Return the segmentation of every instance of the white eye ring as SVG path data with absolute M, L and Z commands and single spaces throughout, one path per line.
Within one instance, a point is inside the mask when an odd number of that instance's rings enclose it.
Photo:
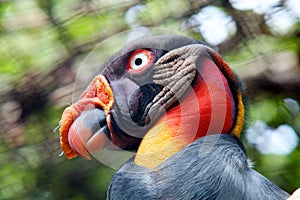
M 128 65 L 129 70 L 132 70 L 137 71 L 141 70 L 146 67 L 147 67 L 152 64 L 153 57 L 152 52 L 144 49 L 140 49 L 133 52 L 129 59 L 129 67 Z

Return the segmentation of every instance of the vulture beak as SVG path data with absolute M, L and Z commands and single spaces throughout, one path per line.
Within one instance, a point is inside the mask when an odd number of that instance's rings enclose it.
M 77 102 L 68 107 L 64 110 L 60 124 L 60 139 L 61 147 L 65 155 L 68 159 L 72 159 L 78 155 L 86 159 L 90 159 L 90 153 L 96 152 L 102 149 L 107 143 L 109 136 L 108 126 L 106 120 L 109 116 L 109 112 L 113 104 L 113 94 L 105 77 L 100 75 L 94 78 L 91 83 L 81 96 Z

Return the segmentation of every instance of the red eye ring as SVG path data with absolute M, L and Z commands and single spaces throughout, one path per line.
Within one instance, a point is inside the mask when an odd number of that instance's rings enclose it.
M 140 50 L 135 50 L 130 56 L 127 63 L 127 67 L 129 71 L 134 71 L 138 72 L 143 70 L 147 68 L 152 65 L 154 58 L 153 52 L 149 50 L 143 49 L 138 49 Z

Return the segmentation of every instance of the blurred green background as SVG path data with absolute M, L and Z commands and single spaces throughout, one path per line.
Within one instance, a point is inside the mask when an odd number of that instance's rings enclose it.
M 215 47 L 244 82 L 248 105 L 247 125 L 248 129 L 242 137 L 250 158 L 255 164 L 255 169 L 287 191 L 292 192 L 300 186 L 300 149 L 298 142 L 300 127 L 299 105 L 300 97 L 300 20 L 299 1 L 295 0 L 242 1 L 234 0 L 180 0 L 176 1 L 166 0 L 141 1 L 95 0 L 0 0 L 0 170 L 0 199 L 105 199 L 109 182 L 115 170 L 102 164 L 96 160 L 88 161 L 79 158 L 69 161 L 60 155 L 59 132 L 54 130 L 57 126 L 64 108 L 72 102 L 73 86 L 81 63 L 96 46 L 104 40 L 117 33 L 139 27 L 144 27 L 140 31 L 148 32 L 150 26 L 173 30 L 206 42 Z M 286 125 L 287 131 L 283 133 L 277 128 L 282 125 Z M 251 135 L 252 131 L 260 133 L 256 136 Z M 94 60 L 95 64 L 104 60 Z M 290 139 L 285 137 L 291 135 Z

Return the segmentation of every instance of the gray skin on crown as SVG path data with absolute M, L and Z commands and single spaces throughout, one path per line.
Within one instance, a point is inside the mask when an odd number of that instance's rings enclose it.
M 170 157 L 155 170 L 151 170 L 135 165 L 133 158 L 124 163 L 113 177 L 107 195 L 107 199 L 111 200 L 132 199 L 177 199 L 228 200 L 242 199 L 245 200 L 272 200 L 287 199 L 290 195 L 284 191 L 250 167 L 244 148 L 239 139 L 233 135 L 221 135 L 213 135 L 202 138 L 189 145 L 179 152 Z M 204 151 L 208 148 L 209 152 Z
M 154 35 L 150 36 L 135 40 L 129 43 L 129 44 L 122 50 L 128 52 L 136 49 L 147 48 L 161 49 L 164 50 L 169 51 L 185 46 L 192 44 L 200 44 L 200 42 L 191 38 L 186 37 L 182 36 L 172 35 Z

